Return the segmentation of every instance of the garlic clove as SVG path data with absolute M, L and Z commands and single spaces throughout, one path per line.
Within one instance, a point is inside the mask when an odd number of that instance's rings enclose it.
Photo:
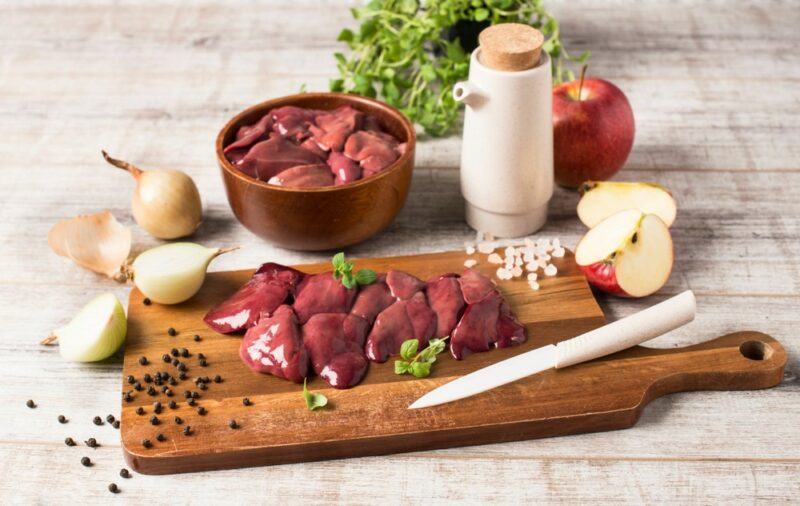
M 106 293 L 95 298 L 82 308 L 80 312 L 66 325 L 55 331 L 52 338 L 48 338 L 46 342 L 50 343 L 57 339 L 61 356 L 66 360 L 80 362 L 92 362 L 106 359 L 112 355 L 121 347 L 125 340 L 127 331 L 127 321 L 124 309 L 117 297 L 110 293 Z
M 131 250 L 131 231 L 120 224 L 108 210 L 91 215 L 82 215 L 68 220 L 62 221 L 53 226 L 48 234 L 48 242 L 52 250 L 58 255 L 71 259 L 80 266 L 109 277 L 117 277 Z
M 195 232 L 202 222 L 202 204 L 199 192 L 193 180 L 183 172 L 175 170 L 143 170 L 127 162 L 110 157 L 106 152 L 102 151 L 103 156 L 108 163 L 129 172 L 136 181 L 136 187 L 132 199 L 132 213 L 138 225 L 155 237 L 162 239 L 175 239 L 190 235 Z
M 222 254 L 237 248 L 209 248 L 193 243 L 181 242 L 159 246 L 148 250 L 139 255 L 132 264 L 133 280 L 139 290 L 147 297 L 153 301 L 161 304 L 175 304 L 183 302 L 194 296 L 201 287 L 205 279 L 207 267 L 213 259 Z

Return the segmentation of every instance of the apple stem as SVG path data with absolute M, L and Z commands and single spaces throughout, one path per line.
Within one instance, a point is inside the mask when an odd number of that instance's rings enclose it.
M 578 92 L 578 101 L 582 101 L 582 89 L 584 82 L 585 77 L 588 66 L 588 64 L 584 64 L 582 67 L 580 77 L 579 87 Z

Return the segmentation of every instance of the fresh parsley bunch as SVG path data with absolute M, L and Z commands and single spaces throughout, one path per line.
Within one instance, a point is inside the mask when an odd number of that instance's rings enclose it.
M 584 63 L 588 58 L 588 52 L 577 57 L 569 56 L 561 41 L 558 22 L 544 7 L 544 0 L 372 0 L 363 7 L 352 9 L 352 14 L 361 24 L 357 30 L 343 29 L 337 38 L 349 46 L 351 54 L 335 53 L 340 77 L 332 80 L 329 89 L 380 98 L 402 111 L 431 135 L 438 136 L 449 133 L 459 117 L 458 103 L 452 98 L 452 89 L 455 83 L 466 78 L 468 73 L 469 55 L 458 38 L 448 36 L 465 23 L 486 23 L 516 22 L 529 24 L 542 31 L 546 39 L 544 50 L 551 55 L 555 83 L 575 78 L 573 72 L 562 65 L 564 61 Z
M 417 339 L 405 340 L 401 346 L 400 353 L 402 360 L 394 361 L 395 373 L 399 375 L 406 374 L 410 374 L 418 378 L 428 377 L 430 373 L 432 365 L 436 361 L 437 355 L 444 351 L 448 337 L 431 339 L 427 347 L 418 353 L 418 349 L 419 343 Z

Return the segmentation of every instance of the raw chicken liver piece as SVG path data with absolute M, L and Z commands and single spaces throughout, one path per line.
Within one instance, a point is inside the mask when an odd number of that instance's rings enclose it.
M 271 316 L 263 315 L 255 325 L 247 330 L 240 346 L 240 357 L 250 369 L 256 372 L 270 374 L 301 384 L 308 374 L 308 366 L 309 362 L 308 353 L 303 344 L 301 330 L 293 310 L 287 305 L 281 305 Z
M 425 288 L 425 283 L 414 276 L 405 272 L 396 270 L 388 270 L 386 277 L 386 282 L 392 295 L 399 300 L 404 300 L 409 299 L 417 293 Z
M 364 114 L 349 106 L 343 106 L 325 113 L 321 113 L 315 117 L 315 125 L 310 126 L 309 129 L 314 139 L 321 148 L 327 151 L 341 152 L 344 147 L 346 141 L 350 135 L 361 127 L 364 119 Z
M 457 323 L 465 304 L 461 291 L 460 285 L 456 274 L 447 274 L 429 279 L 426 286 L 426 292 L 429 305 L 437 316 L 437 329 L 433 337 L 444 337 L 450 335 Z
M 274 121 L 273 130 L 280 135 L 299 143 L 310 135 L 309 128 L 313 123 L 316 116 L 323 112 L 318 110 L 301 108 L 293 106 L 285 106 L 272 110 L 270 113 Z
M 335 185 L 342 185 L 362 178 L 362 171 L 360 165 L 343 154 L 338 152 L 331 152 L 327 159 L 327 163 L 331 171 L 335 177 Z
M 490 349 L 497 339 L 497 327 L 501 297 L 497 292 L 492 292 L 479 302 L 468 305 L 451 335 L 450 344 L 451 355 L 459 361 L 473 352 L 482 352 Z
M 396 301 L 385 282 L 386 274 L 380 274 L 375 282 L 360 289 L 350 313 L 360 317 L 372 325 L 378 314 Z
M 204 317 L 205 323 L 214 330 L 221 333 L 233 333 L 242 331 L 254 325 L 263 313 L 269 315 L 292 295 L 305 275 L 299 271 L 276 263 L 266 263 L 261 266 L 249 281 L 230 297 L 210 310 Z
M 368 367 L 368 363 L 363 351 L 364 338 L 368 329 L 368 323 L 361 318 L 352 314 L 330 313 L 320 313 L 313 316 L 302 326 L 303 342 L 309 354 L 312 366 L 316 373 L 324 379 L 332 387 L 342 389 L 351 387 L 357 384 L 364 376 Z
M 491 279 L 483 275 L 472 269 L 466 268 L 459 279 L 460 285 L 464 300 L 468 304 L 476 303 L 482 300 L 491 292 L 495 290 L 495 284 Z
M 419 349 L 424 348 L 436 330 L 436 314 L 428 306 L 424 294 L 420 292 L 410 299 L 397 301 L 379 314 L 368 337 L 365 349 L 367 357 L 372 361 L 385 362 L 389 356 L 399 354 L 400 348 L 403 342 L 409 339 L 416 338 L 419 342 Z
M 348 138 L 344 148 L 345 155 L 354 160 L 359 162 L 366 175 L 367 172 L 376 173 L 384 169 L 398 159 L 400 155 L 397 149 L 398 143 L 392 136 L 371 131 L 360 131 L 354 133 Z
M 299 165 L 285 170 L 270 178 L 268 183 L 274 185 L 295 188 L 303 188 L 329 186 L 334 184 L 334 178 L 326 164 L 314 164 L 310 165 Z
M 248 148 L 252 145 L 261 140 L 265 140 L 268 136 L 267 132 L 271 130 L 273 123 L 272 116 L 268 113 L 263 116 L 258 122 L 252 125 L 246 125 L 239 128 L 236 135 L 236 140 L 224 148 L 224 153 L 228 154 L 235 149 Z M 235 164 L 234 160 L 229 155 L 229 160 Z
M 501 302 L 497 326 L 497 347 L 503 348 L 526 342 L 526 332 L 524 327 L 512 313 L 507 303 L 505 301 Z
M 325 162 L 310 151 L 302 148 L 282 137 L 273 135 L 270 139 L 255 144 L 239 163 L 238 168 L 247 175 L 265 181 L 285 170 L 295 166 L 302 165 L 320 164 Z
M 345 288 L 340 280 L 335 279 L 331 272 L 327 272 L 306 277 L 298 288 L 297 293 L 293 307 L 301 324 L 305 324 L 313 315 L 321 313 L 349 313 L 358 290 Z

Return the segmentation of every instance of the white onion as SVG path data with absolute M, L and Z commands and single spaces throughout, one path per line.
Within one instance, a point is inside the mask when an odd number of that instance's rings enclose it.
M 65 360 L 80 362 L 92 362 L 106 359 L 115 353 L 125 341 L 127 330 L 127 321 L 124 308 L 114 294 L 106 293 L 95 298 L 82 308 L 80 312 L 66 325 L 53 333 L 53 337 L 58 340 L 60 354 Z

